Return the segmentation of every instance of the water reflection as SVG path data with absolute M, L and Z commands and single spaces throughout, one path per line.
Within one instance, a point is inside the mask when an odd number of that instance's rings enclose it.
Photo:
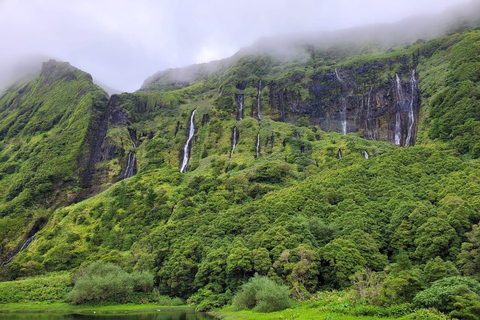
M 105 315 L 65 314 L 39 313 L 26 313 L 0 314 L 0 320 L 29 320 L 33 319 L 46 320 L 64 320 L 68 319 L 91 320 L 111 320 L 115 319 L 124 320 L 210 320 L 214 319 L 213 317 L 191 311 L 162 311 L 158 312 L 141 313 Z

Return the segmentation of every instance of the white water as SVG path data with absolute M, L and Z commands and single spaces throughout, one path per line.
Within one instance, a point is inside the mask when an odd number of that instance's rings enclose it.
M 1 266 L 5 265 L 9 263 L 19 254 L 23 251 L 27 249 L 35 239 L 36 237 L 36 232 L 35 234 L 24 241 L 20 247 L 20 248 L 13 256 L 3 263 L 2 262 Z
M 395 143 L 396 145 L 400 145 L 401 143 L 401 120 L 400 113 L 397 112 L 396 114 L 395 131 Z
M 342 80 L 338 72 L 337 68 L 335 68 L 335 72 L 337 80 L 343 84 L 344 83 L 343 78 Z
M 414 118 L 414 97 L 417 85 L 417 83 L 415 77 L 415 70 L 412 70 L 412 73 L 410 81 L 411 87 L 411 97 L 409 107 L 408 120 L 408 127 L 407 136 L 405 144 L 405 146 L 410 146 L 411 144 L 412 133 L 415 119 Z
M 345 135 L 347 134 L 347 130 L 346 111 L 346 102 L 345 97 L 342 97 L 342 103 L 343 107 L 342 111 L 339 112 L 342 129 L 342 133 Z M 338 81 L 343 85 L 344 83 L 343 79 L 340 76 L 337 68 L 335 68 L 335 74 Z
M 395 144 L 397 145 L 401 145 L 401 119 L 400 112 L 403 110 L 405 102 L 401 81 L 400 77 L 396 73 L 396 83 L 398 98 L 398 105 L 395 122 Z
M 255 157 L 258 158 L 260 151 L 260 133 L 258 133 L 257 136 L 256 144 L 256 148 Z
M 189 135 L 184 147 L 184 155 L 182 165 L 180 171 L 182 174 L 186 171 L 189 159 L 189 145 L 193 137 L 195 132 L 194 121 L 194 117 L 196 110 L 194 110 L 190 118 L 190 124 Z
M 124 179 L 131 177 L 134 175 L 134 171 L 136 160 L 136 152 L 134 151 L 130 151 L 128 156 L 127 167 L 124 174 Z M 135 147 L 135 144 L 134 145 Z
M 238 131 L 237 127 L 234 127 L 233 131 L 232 146 L 230 157 L 230 159 L 233 155 L 235 149 L 238 142 Z
M 366 129 L 369 135 L 371 140 L 376 140 L 375 133 L 375 126 L 372 126 L 371 103 L 371 96 L 373 88 L 373 85 L 372 85 L 369 91 L 367 101 L 367 108 L 366 125 Z
M 243 118 L 244 110 L 243 112 L 244 106 L 244 98 L 243 94 L 236 96 L 237 108 L 237 120 L 243 120 Z
M 342 154 L 341 149 L 339 149 L 337 154 L 337 158 L 340 159 L 342 159 Z
M 342 132 L 345 136 L 347 133 L 347 129 L 346 112 L 346 107 L 343 107 L 345 108 L 341 111 L 340 112 L 340 119 L 342 128 Z
M 404 101 L 405 101 L 402 87 L 400 78 L 399 77 L 397 73 L 396 76 L 396 83 L 397 87 L 398 99 L 401 104 L 401 107 L 403 107 Z
M 364 151 L 364 157 L 365 159 L 369 159 L 369 155 L 367 151 Z
M 262 116 L 261 115 L 261 80 L 259 80 L 258 88 L 257 105 L 257 115 L 259 120 L 261 120 Z

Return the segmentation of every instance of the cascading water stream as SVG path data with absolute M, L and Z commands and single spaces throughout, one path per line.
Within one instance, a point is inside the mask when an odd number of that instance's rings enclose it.
M 260 133 L 257 134 L 256 145 L 255 158 L 258 158 L 260 151 Z
M 36 232 L 34 235 L 25 240 L 24 241 L 19 247 L 17 247 L 16 251 L 13 255 L 13 256 L 8 259 L 7 261 L 3 262 L 0 266 L 3 266 L 9 263 L 19 254 L 23 251 L 29 248 L 30 245 L 32 244 L 36 237 Z
M 231 151 L 230 158 L 232 157 L 235 149 L 238 142 L 238 131 L 237 127 L 234 127 L 233 129 L 232 142 L 232 146 Z
M 365 123 L 366 121 L 366 128 L 368 133 L 369 133 L 371 141 L 372 140 L 376 140 L 375 131 L 375 125 L 372 125 L 372 121 L 371 102 L 371 96 L 373 89 L 373 84 L 370 88 L 367 98 L 367 113 Z
M 402 87 L 400 78 L 397 73 L 396 76 L 396 82 L 398 98 L 398 105 L 396 114 L 395 119 L 395 144 L 397 145 L 401 145 L 401 134 L 402 136 L 401 127 L 401 117 L 400 113 L 404 108 L 405 101 Z
M 338 72 L 337 68 L 335 68 L 335 72 L 337 80 L 343 84 L 344 83 L 343 78 L 342 80 Z
M 347 121 L 346 117 L 347 109 L 345 97 L 342 97 L 342 102 L 343 108 L 339 113 L 342 130 L 342 132 L 345 136 L 347 133 Z M 338 81 L 345 87 L 344 82 L 342 78 L 340 76 L 337 68 L 335 68 L 335 74 Z
M 189 153 L 191 146 L 191 142 L 195 132 L 194 122 L 194 118 L 196 110 L 194 110 L 191 115 L 190 119 L 190 123 L 189 134 L 186 142 L 184 148 L 184 153 L 182 165 L 180 171 L 182 174 L 186 171 L 189 159 Z
M 338 159 L 342 159 L 342 153 L 340 148 L 337 153 L 337 157 Z
M 124 175 L 124 179 L 128 178 L 133 176 L 134 174 L 136 163 L 136 152 L 135 150 L 133 151 L 129 151 L 127 166 Z
M 244 95 L 242 94 L 237 94 L 236 93 L 235 98 L 237 105 L 237 120 L 239 121 L 243 120 L 244 114 Z
M 400 113 L 397 112 L 396 114 L 395 127 L 395 145 L 400 145 L 401 143 L 401 120 Z
M 257 116 L 260 121 L 262 117 L 261 114 L 261 93 L 262 85 L 261 80 L 259 80 L 258 87 L 257 105 Z
M 369 155 L 367 151 L 364 151 L 364 157 L 365 159 L 369 159 Z
M 346 105 L 343 110 L 339 113 L 340 115 L 340 119 L 342 128 L 342 132 L 345 136 L 347 133 L 347 129 L 346 112 Z M 344 99 L 343 102 L 345 102 Z
M 411 144 L 412 135 L 415 118 L 414 120 L 414 97 L 417 86 L 417 82 L 415 78 L 415 70 L 412 70 L 412 73 L 410 81 L 411 87 L 411 96 L 409 105 L 408 118 L 408 127 L 407 136 L 405 144 L 405 146 L 410 146 Z

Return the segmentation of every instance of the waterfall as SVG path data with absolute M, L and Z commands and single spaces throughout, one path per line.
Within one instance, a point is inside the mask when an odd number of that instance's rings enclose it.
M 338 159 L 342 159 L 342 153 L 340 148 L 337 153 L 337 157 Z
M 345 96 L 342 97 L 342 102 L 343 108 L 339 113 L 342 130 L 342 132 L 345 136 L 347 133 L 347 127 L 346 114 L 347 108 L 346 103 Z M 344 81 L 343 80 L 340 76 L 337 68 L 335 68 L 335 74 L 338 81 L 343 85 L 344 85 Z
M 337 80 L 343 84 L 344 83 L 339 74 L 337 68 L 335 68 L 335 73 Z
M 395 143 L 396 145 L 400 145 L 401 143 L 401 120 L 400 113 L 397 112 L 396 114 L 395 125 Z
M 396 112 L 395 121 L 395 144 L 397 145 L 401 145 L 401 138 L 402 134 L 401 129 L 401 117 L 400 113 L 404 108 L 405 101 L 400 77 L 396 73 L 396 83 L 398 98 L 398 104 Z
M 340 119 L 342 128 L 342 132 L 345 136 L 347 133 L 347 129 L 346 112 L 346 106 L 344 106 L 343 110 L 339 112 L 340 115 Z M 345 100 L 342 101 L 345 102 Z
M 260 151 L 260 133 L 257 134 L 256 145 L 255 154 L 255 158 L 258 158 Z
M 230 158 L 232 157 L 235 149 L 238 142 L 239 134 L 238 136 L 238 131 L 237 127 L 235 127 L 233 128 L 232 143 L 232 147 L 231 151 Z
M 244 114 L 244 95 L 242 94 L 235 94 L 235 100 L 237 104 L 237 119 L 238 121 L 243 120 Z
M 135 150 L 133 151 L 129 151 L 127 165 L 126 169 L 124 173 L 124 179 L 128 178 L 133 176 L 134 174 L 136 163 L 136 152 Z M 134 143 L 134 148 L 136 148 L 135 145 Z
M 364 157 L 365 159 L 369 159 L 369 155 L 367 151 L 364 151 Z
M 401 80 L 398 75 L 397 73 L 396 76 L 396 84 L 397 88 L 398 98 L 401 108 L 402 109 L 403 109 L 404 99 L 403 88 L 402 90 Z
M 261 80 L 259 80 L 258 87 L 257 105 L 257 116 L 260 121 L 262 117 L 261 114 L 261 93 L 262 85 Z
M 188 133 L 188 137 L 184 147 L 184 153 L 183 160 L 180 171 L 182 173 L 186 172 L 187 167 L 189 159 L 189 152 L 191 148 L 191 142 L 195 132 L 194 121 L 194 117 L 196 110 L 194 110 L 191 115 L 190 120 L 190 127 Z
M 371 96 L 373 88 L 373 85 L 372 85 L 369 91 L 367 98 L 367 112 L 366 119 L 365 124 L 366 122 L 366 127 L 367 133 L 369 133 L 371 141 L 372 140 L 376 140 L 375 131 L 375 125 L 372 125 L 371 102 Z
M 415 119 L 414 118 L 414 97 L 417 85 L 417 82 L 415 78 L 415 70 L 412 70 L 412 73 L 410 81 L 411 87 L 411 96 L 409 105 L 408 118 L 408 128 L 407 137 L 405 142 L 405 146 L 409 146 L 411 145 L 412 133 Z
M 0 267 L 5 265 L 9 263 L 19 254 L 23 251 L 29 248 L 30 245 L 32 244 L 36 237 L 36 232 L 34 235 L 28 238 L 22 242 L 20 246 L 16 248 L 12 257 L 11 257 L 6 261 L 1 264 Z

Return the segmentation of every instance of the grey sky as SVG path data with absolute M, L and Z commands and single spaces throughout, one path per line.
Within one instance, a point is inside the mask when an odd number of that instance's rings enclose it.
M 244 0 L 240 1 L 220 0 L 135 0 L 62 0 L 0 0 L 0 68 L 13 59 L 26 54 L 43 54 L 64 61 L 92 74 L 94 78 L 114 88 L 125 91 L 136 91 L 146 78 L 159 70 L 228 57 L 244 46 L 251 45 L 258 37 L 286 34 L 294 32 L 341 29 L 360 25 L 383 22 L 394 22 L 411 15 L 441 12 L 450 6 L 466 0 L 315 0 Z

